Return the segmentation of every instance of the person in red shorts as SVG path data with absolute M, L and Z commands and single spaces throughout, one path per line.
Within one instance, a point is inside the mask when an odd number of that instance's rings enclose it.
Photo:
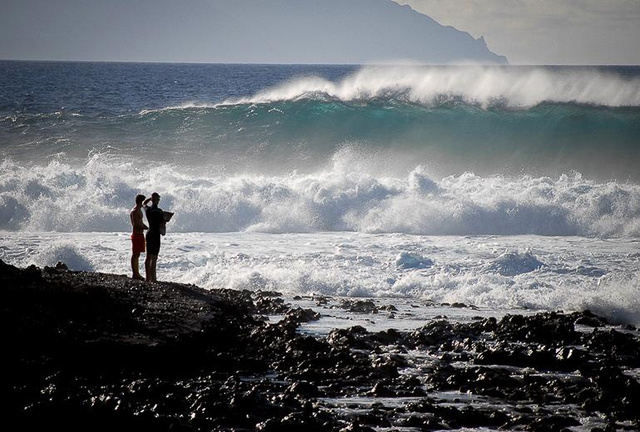
M 131 237 L 132 243 L 132 247 L 131 266 L 134 279 L 144 280 L 144 277 L 140 275 L 139 268 L 139 260 L 140 254 L 145 252 L 145 238 L 144 231 L 149 228 L 144 224 L 143 220 L 142 205 L 146 197 L 142 194 L 138 194 L 135 199 L 136 206 L 132 208 L 130 215 L 130 219 L 132 226 L 132 233 Z

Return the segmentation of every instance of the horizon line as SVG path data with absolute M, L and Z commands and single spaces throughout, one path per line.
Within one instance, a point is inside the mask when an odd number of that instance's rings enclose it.
M 479 66 L 502 67 L 531 67 L 535 66 L 548 67 L 639 67 L 640 63 L 633 64 L 619 63 L 595 63 L 591 64 L 583 63 L 570 63 L 562 64 L 546 63 L 548 64 L 538 63 L 503 64 L 487 62 L 472 62 L 432 63 L 411 61 L 356 63 L 327 63 L 303 62 L 299 63 L 293 62 L 235 62 L 213 61 L 158 61 L 136 60 L 87 60 L 33 59 L 12 59 L 0 58 L 0 62 L 43 63 L 91 63 L 114 64 L 132 64 L 167 65 L 171 64 L 176 65 L 226 65 L 249 66 Z

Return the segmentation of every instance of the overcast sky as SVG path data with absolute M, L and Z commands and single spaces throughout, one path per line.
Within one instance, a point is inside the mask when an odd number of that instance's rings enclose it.
M 444 25 L 449 25 L 468 32 L 475 37 L 484 36 L 489 48 L 495 53 L 506 56 L 512 64 L 603 64 L 640 65 L 640 0 L 393 0 L 400 4 L 408 4 L 414 9 L 427 15 Z
M 303 31 L 313 31 L 311 26 L 296 30 L 296 23 L 307 22 L 296 18 L 289 24 L 271 26 L 268 32 L 252 35 L 245 31 L 239 36 L 231 36 L 234 30 L 225 28 L 245 23 L 254 14 L 257 24 L 267 25 L 270 19 L 263 12 L 284 4 L 289 15 L 296 13 L 321 18 L 319 8 L 324 8 L 324 18 L 336 23 L 345 17 L 331 15 L 335 2 L 312 0 L 297 0 L 294 8 L 283 0 L 9 0 L 1 0 L 3 7 L 0 13 L 0 59 L 111 60 L 138 61 L 192 61 L 217 62 L 234 61 L 234 57 L 222 55 L 244 39 L 260 38 L 281 32 L 288 42 L 303 39 Z M 511 64 L 601 64 L 640 65 L 640 0 L 393 0 L 400 4 L 407 5 L 439 22 L 469 33 L 476 39 L 483 35 L 490 50 L 497 54 L 506 56 Z M 311 47 L 302 45 L 296 55 L 291 48 L 291 57 L 308 62 L 323 58 Z M 247 12 L 235 23 L 220 12 L 230 7 L 255 9 L 253 14 Z M 183 40 L 197 41 L 200 28 L 212 29 L 215 39 L 202 41 L 204 49 L 193 43 L 184 44 Z M 340 8 L 360 8 L 365 2 L 342 0 Z M 357 20 L 351 19 L 343 27 L 358 37 Z M 173 30 L 177 37 L 162 45 L 158 43 L 169 30 Z M 127 26 L 133 23 L 140 31 L 131 32 Z M 331 40 L 331 33 L 319 36 L 323 40 Z M 151 48 L 140 41 L 143 37 L 148 39 Z M 347 46 L 339 52 L 348 56 Z M 172 50 L 183 54 L 172 56 Z M 267 61 L 262 57 L 255 62 Z M 131 10 L 139 12 L 131 16 Z

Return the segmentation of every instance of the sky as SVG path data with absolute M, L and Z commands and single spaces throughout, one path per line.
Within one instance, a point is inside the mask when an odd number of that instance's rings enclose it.
M 468 32 L 475 37 L 484 36 L 489 48 L 495 53 L 506 56 L 511 64 L 640 65 L 640 0 L 393 0 L 400 4 L 409 5 L 414 9 L 431 17 L 443 25 L 449 25 Z
M 425 15 L 390 0 L 1 0 L 4 6 L 0 11 L 0 58 L 10 59 L 197 63 L 247 63 L 360 64 L 402 62 L 437 64 L 459 62 L 503 63 L 505 59 L 490 52 L 483 40 L 449 26 L 445 27 Z
M 203 22 L 210 19 L 203 11 L 204 6 L 221 11 L 233 4 L 252 4 L 246 0 L 153 0 L 154 8 L 149 10 L 147 0 L 2 0 L 3 7 L 0 16 L 0 59 L 85 60 L 165 61 L 149 51 L 154 49 L 158 52 L 185 52 L 184 46 L 198 46 L 199 52 L 210 51 L 210 56 L 199 58 L 197 53 L 180 57 L 177 61 L 233 62 L 233 56 L 220 57 L 230 38 L 216 37 L 215 41 L 202 41 L 194 30 L 203 26 L 221 29 L 233 22 L 218 14 L 216 23 Z M 392 0 L 399 4 L 407 5 L 445 25 L 467 32 L 476 39 L 483 36 L 490 50 L 499 55 L 506 56 L 511 64 L 640 65 L 640 0 Z M 197 43 L 186 44 L 176 38 L 161 46 L 144 47 L 127 29 L 133 18 L 119 14 L 117 4 L 125 4 L 138 9 L 147 22 L 148 30 L 145 34 L 160 40 L 168 27 L 178 28 L 180 37 Z M 316 0 L 299 0 L 296 4 L 297 13 L 317 14 L 319 5 L 329 4 Z M 299 56 L 306 62 L 313 62 L 314 52 L 300 40 L 301 29 L 286 41 L 300 39 Z M 262 0 L 253 3 L 255 8 L 268 8 L 285 0 Z M 126 47 L 130 57 L 118 59 L 118 51 Z M 343 0 L 345 5 L 360 7 L 356 0 Z M 85 20 L 81 16 L 101 17 L 105 20 Z M 262 11 L 255 14 L 264 21 Z M 254 62 L 265 62 L 264 57 Z M 254 37 L 263 38 L 263 33 Z

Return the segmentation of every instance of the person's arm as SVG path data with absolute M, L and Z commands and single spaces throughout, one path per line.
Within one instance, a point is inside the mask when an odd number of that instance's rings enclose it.
M 151 200 L 151 198 L 147 198 L 143 201 L 142 206 L 142 211 L 143 209 L 145 213 L 148 217 L 148 211 L 150 208 L 148 204 Z

